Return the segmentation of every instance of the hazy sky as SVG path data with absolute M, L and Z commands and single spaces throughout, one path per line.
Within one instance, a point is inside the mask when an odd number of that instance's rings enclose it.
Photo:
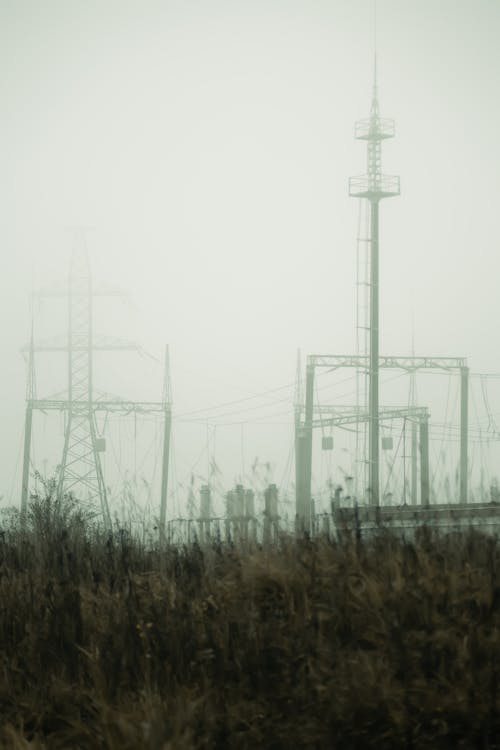
M 102 303 L 95 328 L 136 340 L 160 360 L 165 342 L 170 342 L 175 409 L 175 449 L 178 478 L 187 476 L 207 443 L 207 424 L 183 424 L 180 415 L 294 383 L 296 350 L 347 354 L 354 351 L 357 201 L 347 196 L 347 178 L 365 170 L 365 146 L 352 138 L 354 121 L 369 114 L 373 50 L 373 3 L 366 0 L 0 0 L 1 207 L 0 238 L 1 256 L 2 398 L 0 492 L 17 502 L 21 474 L 15 472 L 23 427 L 25 366 L 19 352 L 29 335 L 29 292 L 66 277 L 72 239 L 68 226 L 86 225 L 94 278 L 128 290 L 132 301 Z M 497 203 L 500 195 L 500 4 L 495 0 L 378 0 L 378 58 L 381 114 L 396 118 L 397 138 L 384 144 L 384 171 L 401 176 L 402 197 L 383 203 L 381 211 L 381 353 L 410 353 L 413 317 L 416 354 L 467 356 L 474 371 L 500 371 L 497 330 L 500 313 Z M 281 483 L 290 446 L 292 386 L 236 406 L 197 414 L 218 424 L 215 455 L 228 484 L 258 456 L 275 464 L 274 480 Z M 107 390 L 144 399 L 160 398 L 161 364 L 120 354 L 114 366 L 103 356 L 97 372 Z M 39 364 L 46 395 L 58 388 L 64 375 L 64 361 L 56 357 Z M 64 329 L 64 307 L 49 299 L 36 312 L 39 327 Z M 37 432 L 37 441 L 61 439 L 53 435 Z

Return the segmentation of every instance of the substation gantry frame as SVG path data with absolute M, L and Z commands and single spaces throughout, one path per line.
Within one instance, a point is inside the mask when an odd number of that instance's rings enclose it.
M 311 528 L 312 496 L 311 492 L 313 431 L 315 427 L 365 423 L 370 424 L 371 412 L 350 406 L 320 407 L 314 404 L 314 384 L 316 368 L 326 368 L 332 371 L 342 368 L 369 369 L 369 358 L 365 356 L 309 355 L 306 361 L 305 404 L 296 405 L 295 431 L 296 507 L 297 522 L 300 528 L 308 532 Z M 377 369 L 400 369 L 412 374 L 422 370 L 458 372 L 460 379 L 460 448 L 459 471 L 460 481 L 459 502 L 466 505 L 468 498 L 468 416 L 469 370 L 466 359 L 445 357 L 388 357 L 379 357 Z M 429 473 L 429 440 L 428 429 L 429 411 L 424 407 L 413 407 L 403 408 L 383 407 L 377 410 L 378 422 L 384 419 L 404 418 L 417 419 L 420 433 L 421 505 L 428 505 L 430 496 Z M 378 495 L 374 497 L 368 486 L 369 504 L 376 507 L 380 504 Z M 315 413 L 328 411 L 332 416 L 315 419 Z M 415 467 L 416 452 L 412 450 L 412 462 Z M 374 460 L 371 452 L 368 460 Z
M 52 340 L 35 345 L 32 325 L 31 342 L 22 351 L 28 354 L 28 364 L 21 501 L 21 515 L 25 518 L 30 494 L 32 428 L 34 412 L 58 411 L 65 414 L 64 443 L 58 473 L 56 492 L 58 499 L 69 493 L 77 495 L 85 490 L 87 503 L 99 502 L 103 524 L 109 528 L 111 523 L 105 480 L 100 455 L 106 448 L 105 438 L 98 436 L 96 416 L 100 411 L 109 414 L 158 414 L 163 416 L 164 425 L 160 503 L 160 535 L 164 536 L 165 531 L 172 410 L 168 346 L 166 350 L 164 392 L 162 402 L 145 402 L 128 401 L 118 398 L 95 399 L 93 361 L 95 351 L 142 351 L 137 344 L 94 334 L 93 313 L 93 299 L 97 296 L 115 296 L 123 293 L 112 290 L 93 289 L 89 260 L 84 235 L 81 231 L 72 256 L 67 290 L 56 289 L 42 292 L 42 296 L 62 296 L 68 298 L 68 328 L 66 341 Z M 67 354 L 67 399 L 36 398 L 35 352 L 62 352 Z
M 307 358 L 305 408 L 296 405 L 295 416 L 296 498 L 296 514 L 298 527 L 309 532 L 311 525 L 312 500 L 311 495 L 312 463 L 312 441 L 313 429 L 319 423 L 314 418 L 314 375 L 316 367 L 325 367 L 331 370 L 348 367 L 368 373 L 368 410 L 361 411 L 355 407 L 349 407 L 344 415 L 334 408 L 329 423 L 334 424 L 368 422 L 368 499 L 371 506 L 378 507 L 380 502 L 380 421 L 385 418 L 418 416 L 420 427 L 421 476 L 421 503 L 429 503 L 428 456 L 428 410 L 418 412 L 415 406 L 408 409 L 393 410 L 379 406 L 379 372 L 381 368 L 398 368 L 414 373 L 422 369 L 459 371 L 461 384 L 460 443 L 460 503 L 467 503 L 468 441 L 468 389 L 469 371 L 465 359 L 454 358 L 404 357 L 381 357 L 379 351 L 379 207 L 381 200 L 400 195 L 400 180 L 398 176 L 384 174 L 382 170 L 382 142 L 395 136 L 395 120 L 381 117 L 379 109 L 376 59 L 375 55 L 373 90 L 369 117 L 358 121 L 355 126 L 354 138 L 367 142 L 367 172 L 349 179 L 349 196 L 367 200 L 369 207 L 370 225 L 369 244 L 369 277 L 366 281 L 369 291 L 369 349 L 367 353 L 353 356 L 311 355 Z M 416 503 L 416 430 L 412 430 L 412 501 Z M 322 417 L 319 424 L 326 424 Z

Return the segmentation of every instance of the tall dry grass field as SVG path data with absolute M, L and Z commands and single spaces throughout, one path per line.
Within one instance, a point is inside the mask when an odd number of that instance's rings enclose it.
M 330 748 L 500 748 L 500 547 L 495 539 L 468 532 L 444 537 L 425 529 L 411 544 L 382 533 L 368 541 L 355 536 L 337 540 L 284 540 L 272 548 L 239 549 L 217 543 L 207 547 L 147 548 L 122 532 L 110 535 L 98 530 L 73 507 L 62 509 L 48 497 L 34 502 L 24 526 L 11 522 L 0 535 L 0 748 L 93 748 L 188 750 Z

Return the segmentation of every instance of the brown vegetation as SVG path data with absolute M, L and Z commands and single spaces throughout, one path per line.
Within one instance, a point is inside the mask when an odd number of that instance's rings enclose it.
M 442 537 L 424 529 L 411 544 L 382 533 L 368 541 L 348 537 L 340 540 L 283 540 L 277 547 L 240 550 L 218 543 L 205 547 L 147 549 L 124 533 L 111 535 L 96 530 L 74 511 L 64 513 L 48 499 L 33 504 L 26 528 L 11 526 L 2 532 L 0 543 L 0 747 L 5 748 L 98 748 L 185 750 L 329 748 L 500 748 L 500 705 L 498 691 L 500 664 L 500 547 L 496 540 L 470 532 Z

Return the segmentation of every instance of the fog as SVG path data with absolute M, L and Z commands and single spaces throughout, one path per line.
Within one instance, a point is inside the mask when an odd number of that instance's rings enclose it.
M 293 401 L 296 352 L 344 354 L 355 352 L 355 298 L 358 201 L 348 197 L 348 177 L 365 171 L 365 145 L 353 139 L 353 122 L 369 114 L 373 61 L 373 4 L 367 0 L 162 0 L 46 0 L 3 0 L 0 7 L 2 216 L 0 225 L 2 350 L 0 491 L 3 505 L 19 504 L 26 367 L 19 349 L 29 341 L 32 291 L 66 282 L 76 226 L 84 226 L 95 282 L 126 290 L 128 297 L 96 300 L 95 331 L 137 341 L 146 353 L 101 353 L 96 359 L 96 387 L 126 398 L 160 400 L 165 343 L 170 345 L 174 413 L 169 515 L 183 514 L 191 475 L 198 487 L 216 462 L 220 487 L 248 477 L 255 463 L 263 478 L 290 492 L 293 481 Z M 497 206 L 500 193 L 500 7 L 495 0 L 378 0 L 378 68 L 381 114 L 396 119 L 396 138 L 383 144 L 383 171 L 401 176 L 401 196 L 382 203 L 380 247 L 381 353 L 467 357 L 473 372 L 500 372 L 497 331 L 500 314 Z M 132 424 L 130 418 L 122 429 L 110 426 L 110 449 L 105 460 L 110 484 L 137 470 L 151 483 L 159 424 Z M 425 379 L 418 389 L 435 422 L 431 456 L 435 463 L 444 449 L 442 424 L 453 410 L 455 381 Z M 41 471 L 53 472 L 62 448 L 62 420 L 36 415 L 33 453 Z M 470 430 L 488 429 L 500 407 L 500 380 L 488 381 L 488 395 L 473 378 Z M 39 339 L 65 333 L 65 301 L 49 296 L 34 302 L 35 331 Z M 37 359 L 38 396 L 49 395 L 65 388 L 64 355 L 40 354 Z M 336 440 L 334 455 L 318 457 L 315 483 L 343 480 L 339 465 L 349 470 L 348 445 Z M 352 373 L 338 372 L 325 384 L 325 403 L 352 401 Z M 481 445 L 471 453 L 474 466 L 495 475 L 495 446 Z M 385 376 L 381 400 L 405 403 L 407 385 L 397 391 Z

